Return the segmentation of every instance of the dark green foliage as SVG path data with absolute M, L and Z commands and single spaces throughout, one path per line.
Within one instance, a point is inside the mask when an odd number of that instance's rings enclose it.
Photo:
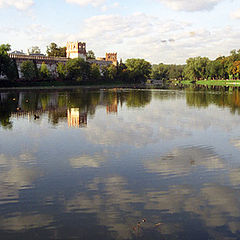
M 83 59 L 81 58 L 79 59 L 71 59 L 66 63 L 67 79 L 71 80 L 72 81 L 86 81 L 90 79 L 91 65 Z
M 190 58 L 187 60 L 187 64 L 184 70 L 184 77 L 187 79 L 191 80 L 196 79 L 194 80 L 205 79 L 228 79 L 239 78 L 239 73 L 240 69 L 238 68 L 240 59 L 240 50 L 236 51 L 237 50 L 233 50 L 230 52 L 230 56 L 224 57 L 226 56 L 219 57 L 215 60 L 212 61 L 207 58 L 198 57 L 194 58 Z
M 18 78 L 18 74 L 17 67 L 15 60 L 13 60 L 8 56 L 8 52 L 12 49 L 11 48 L 9 44 L 4 44 L 0 45 L 0 75 L 4 75 L 10 80 L 14 80 Z
M 99 67 L 97 64 L 93 64 L 91 65 L 90 74 L 90 79 L 94 81 L 99 81 L 101 79 L 101 75 Z
M 94 52 L 91 50 L 90 49 L 87 53 L 87 60 L 92 59 L 96 59 Z
M 125 64 L 127 68 L 130 72 L 129 76 L 131 80 L 131 82 L 139 82 L 144 81 L 150 76 L 151 70 L 151 64 L 143 59 L 127 59 Z
M 105 67 L 102 69 L 103 77 L 105 81 L 116 81 L 117 77 L 118 71 L 117 67 L 113 65 L 108 65 L 110 66 Z
M 169 80 L 167 79 L 173 80 L 182 79 L 183 77 L 183 71 L 185 66 L 184 65 L 166 64 L 161 63 L 159 64 L 154 64 L 152 67 L 151 77 L 152 79 L 161 80 Z
M 207 68 L 210 63 L 210 61 L 209 59 L 204 57 L 205 58 L 200 57 L 196 57 L 194 58 L 190 58 L 187 60 L 187 64 L 184 70 L 184 74 L 185 78 L 192 80 L 202 79 L 206 79 L 208 77 L 208 73 Z
M 162 63 L 158 65 L 153 65 L 152 67 L 151 78 L 154 79 L 158 80 L 167 79 L 169 78 L 168 69 L 167 65 L 165 65 Z
M 24 61 L 21 65 L 21 71 L 25 80 L 30 81 L 35 80 L 37 77 L 35 66 L 33 62 L 31 61 Z
M 61 63 L 58 63 L 57 68 L 57 73 L 59 78 L 63 80 L 65 80 L 67 75 L 67 72 L 66 67 L 63 63 L 59 62 Z
M 48 69 L 47 65 L 43 62 L 41 65 L 40 69 L 39 70 L 40 79 L 43 80 L 49 80 L 51 77 L 50 71 Z
M 58 47 L 56 43 L 52 43 L 48 46 L 47 47 L 47 55 L 50 57 L 66 57 L 66 47 Z

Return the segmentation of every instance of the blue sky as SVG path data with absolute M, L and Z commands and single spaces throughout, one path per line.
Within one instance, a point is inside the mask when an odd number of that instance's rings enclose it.
M 64 46 L 68 40 L 86 41 L 88 50 L 93 50 L 97 56 L 104 56 L 105 52 L 118 52 L 118 57 L 124 60 L 128 58 L 144 58 L 152 63 L 185 63 L 187 58 L 197 56 L 206 56 L 212 59 L 222 55 L 228 55 L 232 49 L 240 49 L 240 0 L 234 0 L 120 0 L 0 0 L 0 43 L 10 43 L 13 50 L 21 50 L 25 52 L 32 46 L 39 46 L 44 54 L 50 42 L 55 42 L 59 45 Z

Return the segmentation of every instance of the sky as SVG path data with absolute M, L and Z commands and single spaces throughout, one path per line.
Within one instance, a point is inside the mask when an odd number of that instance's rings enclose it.
M 87 43 L 87 50 L 94 50 L 96 57 L 103 57 L 106 52 L 118 52 L 118 59 L 143 58 L 152 63 L 184 64 L 188 58 L 198 56 L 207 57 L 214 59 L 220 56 L 227 55 L 234 49 L 240 49 L 240 0 L 116 0 L 0 0 L 0 44 L 9 43 L 13 50 L 21 50 L 25 52 L 33 46 L 40 46 L 42 53 L 46 53 L 46 46 L 53 42 L 64 47 L 68 41 L 78 41 Z

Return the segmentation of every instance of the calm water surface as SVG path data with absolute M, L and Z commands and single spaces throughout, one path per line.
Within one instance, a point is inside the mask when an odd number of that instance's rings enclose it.
M 119 89 L 107 90 L 76 89 L 76 90 L 50 90 L 0 91 L 0 239 L 28 240 L 39 239 L 87 239 L 91 240 L 128 239 L 144 239 L 148 240 L 163 239 L 199 240 L 210 239 L 240 239 L 240 90 L 218 91 L 193 89 L 179 90 L 123 90 Z

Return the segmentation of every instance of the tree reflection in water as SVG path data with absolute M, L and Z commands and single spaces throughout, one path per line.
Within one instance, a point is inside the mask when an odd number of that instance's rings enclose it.
M 30 116 L 40 116 L 43 114 L 47 113 L 49 120 L 53 125 L 57 125 L 62 120 L 66 119 L 68 116 L 68 110 L 75 109 L 81 114 L 94 116 L 97 106 L 106 106 L 108 113 L 114 112 L 117 113 L 118 105 L 122 105 L 125 101 L 129 107 L 143 107 L 151 102 L 152 93 L 148 91 L 122 91 L 117 89 L 110 91 L 103 90 L 99 91 L 94 91 L 86 89 L 76 89 L 78 90 L 66 91 L 20 91 L 16 93 L 11 91 L 9 92 L 4 92 L 0 93 L 0 121 L 2 127 L 11 129 L 12 127 L 11 117 Z
M 168 240 L 236 239 L 240 239 L 240 177 L 239 152 L 240 148 L 239 121 L 239 93 L 238 89 L 216 90 L 196 87 L 183 90 L 152 90 L 96 89 L 55 90 L 28 90 L 16 92 L 8 91 L 0 93 L 0 118 L 1 122 L 0 137 L 0 239 L 83 239 L 98 240 L 163 239 Z M 40 116 L 34 120 L 34 115 Z

